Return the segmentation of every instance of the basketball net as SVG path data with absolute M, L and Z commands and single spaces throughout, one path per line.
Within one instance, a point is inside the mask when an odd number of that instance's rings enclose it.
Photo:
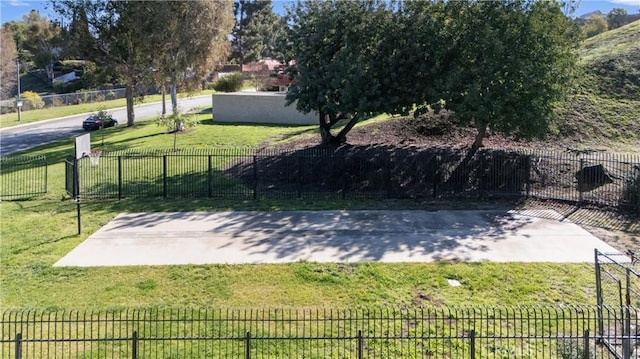
M 102 152 L 102 151 L 97 150 L 99 151 L 92 151 L 88 153 L 88 155 L 91 161 L 92 166 L 96 166 L 99 164 L 99 160 L 101 156 Z

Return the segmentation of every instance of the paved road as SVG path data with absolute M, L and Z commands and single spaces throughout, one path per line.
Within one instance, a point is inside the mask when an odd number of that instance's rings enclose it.
M 284 263 L 301 261 L 334 262 L 427 262 L 445 260 L 471 262 L 487 261 L 504 262 L 594 262 L 594 247 L 605 253 L 618 253 L 615 249 L 552 210 L 493 211 L 408 211 L 380 211 L 369 211 L 185 212 L 125 213 L 118 216 L 57 262 L 54 266 L 108 266 L 234 263 Z
M 81 127 L 81 123 L 87 116 L 87 114 L 80 114 L 56 119 L 52 119 L 0 129 L 0 156 L 4 156 L 20 152 L 32 148 L 67 138 L 76 136 L 84 133 Z M 197 107 L 211 106 L 211 95 L 203 95 L 179 100 L 179 107 L 185 112 Z M 161 109 L 161 102 L 145 104 L 135 106 L 135 115 L 137 120 L 144 119 L 160 115 Z M 108 110 L 117 119 L 120 124 L 126 124 L 126 107 Z

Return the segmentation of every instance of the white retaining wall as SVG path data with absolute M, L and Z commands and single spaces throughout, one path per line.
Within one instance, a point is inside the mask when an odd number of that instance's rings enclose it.
M 284 93 L 262 92 L 238 92 L 234 93 L 216 93 L 212 95 L 212 113 L 214 122 L 239 122 L 258 123 L 281 124 L 294 124 L 305 125 L 318 123 L 318 118 L 316 113 L 312 112 L 306 115 L 297 110 L 294 103 L 289 106 L 285 106 L 286 101 Z

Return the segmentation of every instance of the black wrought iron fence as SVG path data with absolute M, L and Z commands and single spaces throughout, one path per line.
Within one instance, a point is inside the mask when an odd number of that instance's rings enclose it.
M 53 312 L 24 310 L 6 311 L 2 314 L 0 357 L 5 358 L 218 358 L 574 358 L 613 358 L 609 347 L 600 344 L 605 336 L 609 343 L 635 342 L 637 336 L 623 336 L 614 328 L 599 335 L 596 326 L 598 311 L 593 307 L 565 307 L 452 307 L 351 309 L 154 309 L 99 311 L 75 311 Z M 602 319 L 604 323 L 615 325 L 619 309 L 604 307 Z
M 114 198 L 137 197 L 315 197 L 418 198 L 443 198 L 476 196 L 504 196 L 527 197 L 635 208 L 640 212 L 640 157 L 597 153 L 530 151 L 511 152 L 485 149 L 470 155 L 463 150 L 441 149 L 397 149 L 389 150 L 341 148 L 336 150 L 263 151 L 227 149 L 199 151 L 104 152 L 96 167 L 86 158 L 79 161 L 80 194 L 85 197 Z
M 634 253 L 603 253 L 595 249 L 595 268 L 597 303 L 599 310 L 608 306 L 619 308 L 619 313 L 616 317 L 615 330 L 624 336 L 631 336 L 637 334 L 637 313 L 630 311 L 631 307 L 640 308 L 640 257 Z M 628 358 L 634 350 L 632 342 L 624 342 L 617 348 L 619 357 Z M 604 333 L 607 327 L 604 323 L 599 323 L 599 333 Z M 609 342 L 610 338 L 603 338 L 603 343 L 608 346 L 616 347 Z
M 48 171 L 47 160 L 45 156 L 16 156 L 14 157 L 0 157 L 0 199 L 18 199 L 43 194 L 47 192 Z

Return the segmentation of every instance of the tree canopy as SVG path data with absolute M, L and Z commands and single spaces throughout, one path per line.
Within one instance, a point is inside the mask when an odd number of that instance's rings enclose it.
M 11 94 L 17 82 L 17 53 L 15 43 L 13 40 L 13 34 L 9 28 L 2 28 L 0 31 L 0 97 L 5 98 Z
M 3 24 L 3 28 L 10 30 L 13 34 L 16 47 L 21 59 L 26 62 L 33 62 L 33 65 L 38 68 L 43 68 L 52 61 L 60 58 L 63 42 L 63 31 L 57 23 L 52 22 L 35 10 L 31 10 L 28 14 L 24 15 L 21 21 L 11 21 Z
M 229 23 L 226 19 L 232 16 L 230 0 L 213 2 L 204 0 L 186 2 L 178 1 L 151 2 L 145 1 L 75 0 L 53 0 L 54 10 L 71 21 L 71 34 L 79 43 L 79 47 L 85 49 L 84 53 L 100 66 L 112 68 L 125 84 L 127 101 L 127 125 L 133 125 L 135 118 L 133 107 L 133 101 L 137 87 L 152 78 L 151 73 L 159 71 L 176 80 L 179 75 L 183 75 L 181 79 L 194 78 L 202 74 L 205 65 L 210 63 L 221 48 L 217 44 L 226 42 L 225 25 Z M 204 30 L 198 32 L 192 29 Z
M 598 15 L 594 14 L 586 20 L 584 25 L 583 30 L 587 38 L 592 37 L 609 30 L 608 23 L 605 19 Z
M 626 10 L 622 8 L 613 8 L 607 15 L 607 22 L 609 30 L 615 29 L 624 25 L 627 23 L 628 14 Z
M 437 75 L 444 80 L 436 85 L 445 108 L 451 110 L 460 124 L 474 124 L 479 133 L 472 147 L 479 148 L 488 129 L 505 134 L 525 138 L 544 137 L 554 119 L 553 105 L 563 97 L 569 84 L 576 59 L 574 34 L 570 20 L 564 16 L 559 5 L 552 2 L 515 1 L 493 2 L 457 1 L 447 3 L 447 17 L 453 20 L 446 30 L 454 36 L 440 46 L 450 46 L 446 63 Z
M 300 3 L 290 12 L 289 40 L 292 46 L 296 63 L 293 72 L 295 80 L 288 94 L 288 103 L 297 102 L 297 108 L 304 112 L 316 111 L 319 115 L 320 131 L 323 143 L 343 143 L 346 139 L 346 134 L 361 117 L 374 113 L 405 113 L 413 108 L 418 110 L 447 108 L 461 124 L 474 125 L 479 130 L 473 148 L 480 147 L 488 129 L 521 137 L 543 136 L 553 121 L 553 104 L 564 96 L 576 59 L 573 49 L 578 44 L 571 23 L 558 3 L 517 0 L 511 1 L 411 1 L 403 2 L 367 1 L 351 2 L 314 0 Z M 330 130 L 342 117 L 351 119 L 336 136 Z
M 234 0 L 234 6 L 235 24 L 231 33 L 232 37 L 232 50 L 230 58 L 233 61 L 240 64 L 244 64 L 260 60 L 267 57 L 274 58 L 278 55 L 277 41 L 278 37 L 284 30 L 285 24 L 283 18 L 274 13 L 271 0 Z
M 208 75 L 212 68 L 226 57 L 229 49 L 226 37 L 229 33 L 233 24 L 233 20 L 230 2 L 206 1 L 173 1 L 156 4 L 153 8 L 153 18 L 149 20 L 153 30 L 148 35 L 148 41 L 156 46 L 155 54 L 153 58 L 153 72 L 161 83 L 168 82 L 171 86 L 172 107 L 175 111 L 177 104 L 176 89 L 179 84 L 191 89 L 200 85 L 200 80 Z
M 287 97 L 289 103 L 296 102 L 298 109 L 306 113 L 314 111 L 318 113 L 321 137 L 324 143 L 342 143 L 346 141 L 346 135 L 360 118 L 369 114 L 384 112 L 397 112 L 407 107 L 409 99 L 394 90 L 402 86 L 408 72 L 398 65 L 402 49 L 391 41 L 393 36 L 401 37 L 400 26 L 384 1 L 326 1 L 318 0 L 300 3 L 290 13 L 293 24 L 287 36 L 294 52 L 295 65 L 292 69 L 295 80 L 289 90 Z M 343 119 L 350 119 L 344 128 L 336 135 L 331 134 L 331 128 Z

